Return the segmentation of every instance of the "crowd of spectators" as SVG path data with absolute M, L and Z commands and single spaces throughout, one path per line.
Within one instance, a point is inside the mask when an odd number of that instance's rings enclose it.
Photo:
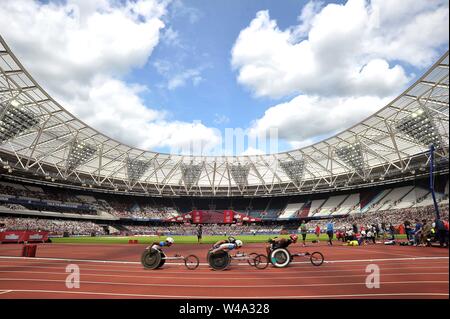
M 435 219 L 435 211 L 434 206 L 423 206 L 425 207 L 413 208 L 409 208 L 393 210 L 379 211 L 363 213 L 357 213 L 349 215 L 345 217 L 337 217 L 331 218 L 336 229 L 350 228 L 353 224 L 364 225 L 370 225 L 377 224 L 381 226 L 382 224 L 387 225 L 393 225 L 396 229 L 407 220 L 412 221 L 417 219 L 421 220 L 426 219 L 431 221 Z M 323 229 L 330 219 L 324 219 L 326 220 L 315 221 L 311 221 L 308 226 L 309 226 L 308 230 L 312 233 L 317 225 L 322 229 Z M 449 213 L 449 209 L 448 205 L 440 205 L 439 209 L 441 218 L 448 221 Z
M 23 197 L 36 199 L 41 200 L 49 200 L 62 202 L 79 203 L 83 202 L 78 198 L 74 196 L 67 190 L 60 189 L 56 192 L 54 192 L 47 190 L 44 191 L 41 187 L 27 187 L 20 184 L 0 182 L 0 194 L 13 196 L 18 197 Z
M 282 227 L 278 225 L 258 225 L 246 224 L 242 225 L 232 224 L 203 224 L 202 227 L 203 231 L 203 235 L 222 236 L 252 235 L 273 234 L 280 234 Z M 126 226 L 128 234 L 137 235 L 179 235 L 196 236 L 198 226 L 193 224 L 172 224 L 174 225 L 158 226 Z
M 11 183 L 0 182 L 0 196 L 4 196 L 10 198 L 5 203 L 2 199 L 0 202 L 0 208 L 5 208 L 11 210 L 30 210 L 42 212 L 51 212 L 72 213 L 81 214 L 96 215 L 97 213 L 94 207 L 87 203 L 83 202 L 80 198 L 71 195 L 68 191 L 62 190 L 58 192 L 45 191 L 39 187 L 34 187 Z M 20 204 L 10 202 L 12 198 L 16 200 L 21 200 Z M 39 202 L 39 205 L 32 204 L 29 200 Z M 82 203 L 85 206 L 81 206 Z
M 449 209 L 448 205 L 439 205 L 440 217 L 440 221 L 436 221 L 436 215 L 434 206 L 427 206 L 416 208 L 408 208 L 376 212 L 362 213 L 349 215 L 343 218 L 334 218 L 326 220 L 316 221 L 311 221 L 307 230 L 311 233 L 316 232 L 319 228 L 322 233 L 328 224 L 333 222 L 336 238 L 345 242 L 352 241 L 356 241 L 360 244 L 365 243 L 374 243 L 379 239 L 394 241 L 396 234 L 400 233 L 405 234 L 408 241 L 417 245 L 427 245 L 430 240 L 440 240 L 441 245 L 448 243 L 448 229 Z
M 0 217 L 0 231 L 17 230 L 47 231 L 52 235 L 64 235 L 65 232 L 69 235 L 101 235 L 105 234 L 104 228 L 92 222 L 86 221 L 56 220 L 49 219 L 27 218 Z
M 123 218 L 148 219 L 156 219 L 165 220 L 172 217 L 179 216 L 179 214 L 175 208 L 169 207 L 150 205 L 139 205 L 135 203 L 115 201 L 109 201 L 110 207 L 107 208 L 107 212 L 114 216 Z

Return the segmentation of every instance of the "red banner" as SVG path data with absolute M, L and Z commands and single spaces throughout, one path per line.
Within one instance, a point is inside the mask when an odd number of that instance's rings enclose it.
M 28 237 L 26 240 L 26 241 L 31 242 L 43 242 L 47 241 L 49 232 L 43 231 L 39 231 L 41 232 L 35 231 L 28 231 L 27 233 Z
M 48 237 L 48 232 L 42 231 L 41 232 L 35 231 L 6 231 L 0 233 L 0 242 L 3 243 L 11 243 L 34 242 L 43 242 L 47 241 Z
M 202 212 L 200 211 L 192 211 L 191 214 L 192 218 L 192 222 L 195 224 L 200 223 L 202 223 L 203 219 L 202 221 Z
M 226 225 L 227 224 L 233 223 L 234 217 L 234 211 L 229 210 L 225 210 L 227 211 L 224 211 L 224 217 L 223 221 Z

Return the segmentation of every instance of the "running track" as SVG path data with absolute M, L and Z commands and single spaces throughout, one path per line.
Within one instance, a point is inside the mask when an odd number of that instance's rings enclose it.
M 228 271 L 212 271 L 205 263 L 205 256 L 209 246 L 203 245 L 176 245 L 165 250 L 167 255 L 182 254 L 194 254 L 200 257 L 201 263 L 200 267 L 193 271 L 185 269 L 182 264 L 167 264 L 160 270 L 144 270 L 138 261 L 145 245 L 39 244 L 36 258 L 20 258 L 21 245 L 0 245 L 0 299 L 35 298 L 188 298 L 249 298 L 253 299 L 276 298 L 422 298 L 449 298 L 449 256 L 448 249 L 418 247 L 384 246 L 380 245 L 353 247 L 342 246 L 337 244 L 333 247 L 312 245 L 304 249 L 308 251 L 319 250 L 324 254 L 327 263 L 319 267 L 315 267 L 299 258 L 290 267 L 283 269 L 268 268 L 264 270 L 258 270 L 240 262 L 234 262 Z M 379 289 L 368 289 L 365 284 L 367 274 L 366 267 L 370 264 L 376 264 L 380 267 L 381 285 Z M 70 264 L 77 264 L 80 269 L 80 289 L 68 289 L 65 284 L 68 274 L 65 267 Z M 259 244 L 245 245 L 245 252 L 264 252 L 263 245 Z M 291 251 L 304 251 L 301 247 L 297 247 Z

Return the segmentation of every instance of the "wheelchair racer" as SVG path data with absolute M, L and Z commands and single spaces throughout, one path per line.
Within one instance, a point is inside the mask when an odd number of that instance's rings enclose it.
M 167 237 L 165 241 L 155 242 L 154 242 L 149 246 L 145 249 L 158 250 L 156 251 L 161 251 L 162 247 L 169 247 L 173 245 L 174 243 L 174 239 L 171 237 Z
M 227 238 L 229 239 L 220 240 L 213 245 L 212 248 L 215 249 L 221 245 L 227 243 L 235 243 L 236 241 L 236 239 L 235 238 L 230 236 L 230 237 Z
M 298 235 L 294 234 L 291 234 L 288 239 L 284 238 L 277 238 L 277 237 L 269 239 L 268 242 L 269 243 L 266 247 L 267 256 L 270 257 L 271 252 L 276 249 L 281 248 L 287 248 L 289 245 L 294 244 L 298 241 Z
M 214 254 L 220 251 L 227 252 L 231 251 L 232 250 L 241 248 L 243 246 L 243 242 L 240 240 L 235 240 L 232 242 L 231 242 L 228 240 L 224 240 L 217 242 L 213 247 L 212 251 L 211 249 L 211 254 Z

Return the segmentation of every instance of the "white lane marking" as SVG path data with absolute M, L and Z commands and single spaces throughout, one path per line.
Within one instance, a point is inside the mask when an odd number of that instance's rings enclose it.
M 34 267 L 32 266 L 23 266 L 26 265 L 31 265 L 35 264 L 42 265 L 59 265 L 64 266 L 68 263 L 64 261 L 52 261 L 44 262 L 37 260 L 34 261 L 31 259 L 24 260 L 0 259 L 0 267 Z M 107 269 L 101 268 L 105 271 L 124 271 L 128 272 L 132 269 L 136 269 L 133 272 L 148 271 L 148 270 L 143 269 L 142 265 L 132 265 L 108 264 L 104 263 L 103 265 L 107 265 Z M 268 270 L 274 270 L 273 274 L 284 273 L 298 273 L 299 270 L 302 270 L 314 268 L 309 263 L 304 265 L 292 265 L 284 269 L 275 268 L 270 266 Z M 434 265 L 439 265 L 443 264 L 449 267 L 449 263 L 444 260 L 419 260 L 414 263 L 418 266 L 426 264 L 427 265 L 431 263 Z M 199 273 L 204 273 L 208 271 L 209 267 L 205 265 L 204 266 L 200 265 L 200 268 L 194 272 L 187 270 L 192 275 L 196 275 Z M 353 264 L 345 265 L 346 269 L 358 269 L 363 266 L 355 263 Z M 164 274 L 179 274 L 181 271 L 169 271 L 170 267 L 164 267 Z M 337 266 L 335 267 L 327 267 L 315 268 L 318 270 L 323 271 L 324 268 L 328 270 L 338 269 L 342 269 L 343 266 Z M 383 267 L 386 265 L 399 265 L 399 261 L 395 262 L 383 262 Z M 167 266 L 173 265 L 177 266 L 173 263 L 166 263 Z M 85 266 L 88 265 L 81 263 L 85 269 L 90 269 Z M 354 267 L 356 268 L 349 268 Z M 91 268 L 94 269 L 98 268 Z
M 63 261 L 74 262 L 97 263 L 125 264 L 141 264 L 140 262 L 124 261 L 100 260 L 78 259 L 53 258 L 33 257 L 2 256 L 0 255 L 0 259 L 8 259 L 31 260 L 40 260 Z M 334 260 L 324 261 L 324 263 L 345 263 L 368 262 L 373 262 L 396 261 L 403 261 L 426 260 L 438 260 L 449 259 L 449 257 L 441 257 L 432 256 L 428 257 L 415 257 L 395 258 L 373 259 L 366 259 Z M 290 264 L 310 264 L 309 260 L 302 262 L 293 262 Z M 184 263 L 169 263 L 175 265 L 184 265 Z M 239 263 L 236 265 L 249 265 L 246 263 Z M 200 263 L 200 265 L 209 265 L 206 263 Z
M 120 297 L 132 297 L 155 298 L 167 298 L 190 299 L 267 299 L 298 299 L 329 298 L 339 298 L 362 297 L 384 297 L 393 296 L 404 297 L 408 296 L 410 297 L 414 296 L 421 297 L 442 297 L 450 295 L 447 293 L 390 293 L 366 294 L 352 294 L 320 295 L 298 296 L 248 296 L 244 297 L 228 296 L 196 296 L 174 295 L 161 295 L 139 294 L 112 293 L 102 292 L 78 291 L 69 291 L 47 290 L 34 290 L 12 289 L 8 292 L 37 293 L 71 294 L 90 295 L 117 296 Z
M 196 280 L 260 280 L 267 279 L 267 275 L 263 277 L 222 277 L 224 276 L 216 277 L 203 277 L 181 276 L 146 276 L 124 275 L 115 275 L 99 274 L 87 273 L 83 272 L 83 276 L 105 277 L 126 278 L 137 278 L 160 279 L 171 279 Z M 278 280 L 281 279 L 301 279 L 324 278 L 336 278 L 359 277 L 366 277 L 368 274 L 363 274 L 359 275 L 354 275 L 314 276 L 299 276 L 279 277 L 273 278 Z M 439 275 L 444 275 L 448 276 L 448 272 L 422 272 L 418 273 L 383 273 L 383 276 L 401 276 L 424 275 L 430 276 Z M 57 272 L 33 271 L 9 270 L 7 271 L 1 270 L 0 273 L 12 273 L 43 274 L 66 275 L 65 273 Z
M 106 273 L 110 272 L 117 273 L 138 273 L 142 274 L 144 273 L 148 274 L 150 271 L 145 269 L 135 270 L 125 269 L 127 270 L 119 269 L 112 269 L 96 268 L 88 267 L 83 265 L 81 268 L 82 270 L 95 271 Z M 16 269 L 20 268 L 45 269 L 65 269 L 66 264 L 51 266 L 23 265 L 19 265 L 15 264 L 10 266 L 0 265 L 0 270 L 14 267 Z M 303 273 L 319 273 L 350 272 L 354 272 L 361 268 L 363 266 L 359 266 L 360 268 L 356 269 L 335 269 L 323 268 L 312 270 L 300 270 L 302 274 Z M 446 264 L 445 266 L 429 266 L 421 267 L 423 266 L 401 267 L 382 267 L 383 271 L 386 270 L 399 270 L 422 269 L 448 269 L 450 265 Z M 298 274 L 299 270 L 295 271 L 282 270 L 277 272 L 269 272 L 274 275 L 283 274 Z M 210 273 L 210 271 L 206 272 L 202 271 L 202 272 L 195 271 L 197 272 L 190 272 L 190 274 L 195 275 Z M 180 272 L 177 272 L 164 270 L 164 274 L 180 274 Z M 270 268 L 274 270 L 279 270 L 274 268 Z M 257 273 L 256 269 L 254 273 Z M 300 268 L 298 267 L 294 267 L 294 268 Z
M 6 294 L 10 292 L 11 292 L 11 290 L 7 290 L 3 291 L 4 290 L 0 291 L 0 295 Z
M 124 282 L 82 281 L 82 284 L 107 285 L 130 286 L 140 286 L 163 287 L 193 288 L 207 288 L 211 289 L 224 288 L 266 288 L 299 287 L 334 286 L 342 286 L 365 285 L 365 282 L 334 283 L 316 284 L 292 284 L 280 285 L 276 284 L 264 285 L 213 285 L 215 286 L 207 285 L 192 285 L 170 284 L 157 284 L 135 283 Z M 395 284 L 447 284 L 450 282 L 448 281 L 406 281 L 384 282 L 380 283 L 384 285 Z M 0 278 L 0 281 L 19 281 L 42 282 L 65 282 L 64 280 L 48 279 L 26 279 L 22 278 L 18 279 L 12 278 Z
M 0 256 L 0 259 L 9 259 L 30 260 L 43 260 L 56 261 L 75 262 L 96 263 L 101 263 L 122 264 L 141 264 L 140 262 L 122 261 L 104 260 L 100 260 L 78 259 L 73 259 L 59 258 L 37 257 L 27 257 L 7 256 Z

